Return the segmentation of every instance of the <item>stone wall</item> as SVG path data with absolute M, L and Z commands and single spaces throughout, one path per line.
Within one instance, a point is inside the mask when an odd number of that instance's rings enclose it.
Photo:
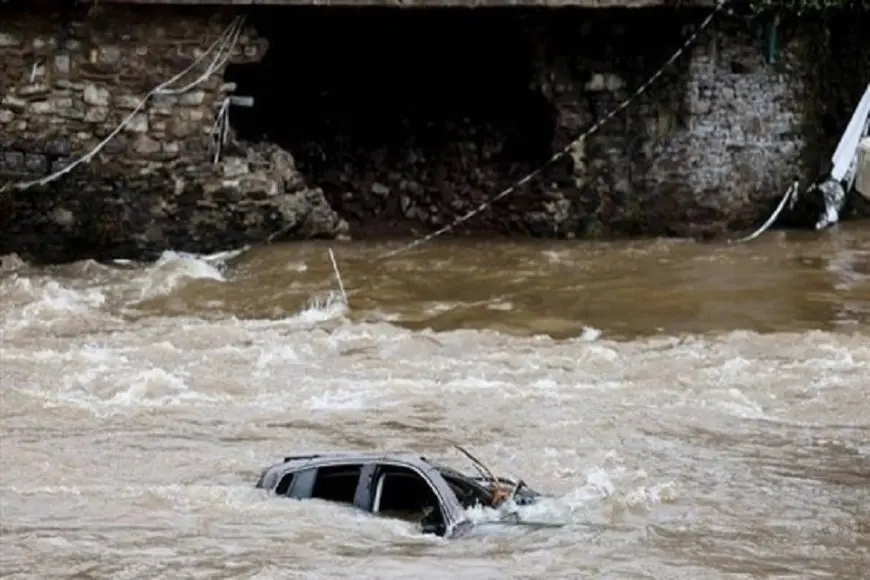
M 274 148 L 233 152 L 231 142 L 220 163 L 213 163 L 217 143 L 212 133 L 220 106 L 234 87 L 222 81 L 223 65 L 201 82 L 180 93 L 154 94 L 138 112 L 133 112 L 150 91 L 194 63 L 231 23 L 233 14 L 202 10 L 188 11 L 170 8 L 95 8 L 84 14 L 17 10 L 0 5 L 0 183 L 29 181 L 58 170 L 108 140 L 93 160 L 51 183 L 22 190 L 12 187 L 0 194 L 0 254 L 13 250 L 54 262 L 81 257 L 148 256 L 170 247 L 203 252 L 259 239 L 284 230 L 300 236 L 337 235 L 343 226 L 319 191 L 307 189 L 294 168 L 291 156 Z M 229 63 L 259 59 L 268 45 L 243 29 Z M 171 87 L 185 87 L 200 77 L 213 58 L 209 56 Z M 120 133 L 108 137 L 133 113 Z
M 645 178 L 656 160 L 652 156 L 653 147 L 670 139 L 684 110 L 682 102 L 691 53 L 686 54 L 665 70 L 659 80 L 638 96 L 634 94 L 677 50 L 692 27 L 708 15 L 709 11 L 654 9 L 639 11 L 601 11 L 593 13 L 551 13 L 541 16 L 532 31 L 536 88 L 555 107 L 554 149 L 565 147 L 631 97 L 632 103 L 583 141 L 574 143 L 565 159 L 552 170 L 544 172 L 533 187 L 539 192 L 537 212 L 529 212 L 530 229 L 558 236 L 585 237 L 632 235 L 685 235 L 683 213 L 696 204 L 692 198 L 661 197 L 646 186 Z
M 0 254 L 14 251 L 45 260 L 149 256 L 164 250 L 212 251 L 277 236 L 290 239 L 428 232 L 447 224 L 513 184 L 633 95 L 708 14 L 707 9 L 667 9 L 531 11 L 370 11 L 307 9 L 253 9 L 228 61 L 183 94 L 155 94 L 116 136 L 112 132 L 153 88 L 189 66 L 228 26 L 237 12 L 192 7 L 99 5 L 77 14 L 16 9 L 0 4 L 0 179 L 22 182 L 62 168 L 113 135 L 91 162 L 46 185 L 0 191 Z M 821 29 L 817 22 L 783 24 L 774 63 L 765 60 L 764 22 L 723 16 L 650 87 L 566 156 L 453 233 L 512 233 L 564 237 L 671 235 L 704 237 L 754 228 L 761 224 L 793 178 L 814 179 L 851 110 L 829 110 L 812 81 L 821 66 L 812 57 Z M 217 163 L 213 127 L 225 98 L 234 92 L 255 97 L 254 109 L 232 108 L 227 139 Z M 839 40 L 828 44 L 843 63 L 860 50 L 866 17 L 838 23 Z M 843 86 L 840 102 L 856 102 L 855 87 L 826 69 L 825 95 Z M 325 36 L 341 39 L 341 48 L 312 50 Z M 183 86 L 200 77 L 211 58 L 177 82 Z
M 686 200 L 678 205 L 684 213 L 684 233 L 689 234 L 707 225 L 720 233 L 761 223 L 793 180 L 804 178 L 801 157 L 805 144 L 803 131 L 804 83 L 798 62 L 802 39 L 799 35 L 787 35 L 770 63 L 765 52 L 765 22 L 747 23 L 724 18 L 718 20 L 690 51 L 682 100 L 684 113 L 667 138 L 654 145 L 645 187 L 658 196 L 670 196 Z
M 515 183 L 617 107 L 656 72 L 707 15 L 709 10 L 656 8 L 640 10 L 599 10 L 403 13 L 398 11 L 369 17 L 365 27 L 358 26 L 366 12 L 296 12 L 292 23 L 273 31 L 263 22 L 259 30 L 274 41 L 264 60 L 261 84 L 239 80 L 245 91 L 280 101 L 264 115 L 265 138 L 289 148 L 308 180 L 323 187 L 332 205 L 348 220 L 355 235 L 411 230 L 420 233 L 444 226 Z M 492 232 L 568 237 L 640 235 L 710 236 L 754 228 L 763 222 L 793 179 L 803 176 L 803 77 L 798 65 L 802 34 L 794 29 L 782 33 L 776 62 L 765 62 L 763 22 L 722 16 L 644 93 L 561 160 L 509 196 L 453 232 L 473 234 Z M 324 28 L 345 39 L 356 51 L 294 69 L 292 96 L 279 90 L 281 66 L 312 44 Z M 389 52 L 397 45 L 414 58 L 414 68 L 401 60 L 390 69 Z M 321 70 L 348 81 L 345 86 L 321 75 Z M 346 117 L 366 118 L 369 127 L 357 126 Z M 257 131 L 245 127 L 247 138 L 258 139 Z M 322 125 L 311 129 L 308 117 Z M 450 49 L 442 44 L 449 31 Z

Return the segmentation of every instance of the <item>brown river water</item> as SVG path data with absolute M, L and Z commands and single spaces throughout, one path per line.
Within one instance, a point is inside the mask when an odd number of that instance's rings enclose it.
M 743 246 L 666 240 L 626 243 L 437 241 L 384 261 L 373 259 L 390 245 L 354 243 L 333 245 L 351 306 L 339 300 L 325 244 L 273 245 L 230 255 L 200 257 L 169 253 L 152 265 L 82 263 L 36 269 L 7 255 L 0 277 L 0 437 L 0 575 L 9 578 L 682 578 L 870 578 L 870 226 L 858 223 L 823 232 L 773 232 Z M 545 529 L 489 525 L 485 510 L 471 515 L 481 523 L 475 535 L 453 541 L 419 535 L 411 523 L 363 515 L 343 506 L 272 498 L 252 488 L 261 469 L 289 452 L 330 449 L 410 449 L 467 468 L 449 442 L 460 441 L 496 471 L 523 479 L 552 498 L 524 509 L 524 519 L 565 524 Z

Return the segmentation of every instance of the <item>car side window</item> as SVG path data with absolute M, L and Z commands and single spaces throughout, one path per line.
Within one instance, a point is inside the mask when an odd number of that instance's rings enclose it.
M 289 472 L 282 476 L 278 484 L 275 488 L 275 494 L 278 495 L 287 495 L 287 494 L 291 487 L 296 475 L 296 472 Z
M 326 466 L 317 468 L 310 489 L 310 497 L 340 503 L 353 504 L 363 469 L 363 464 L 342 464 L 344 465 Z
M 440 508 L 440 502 L 429 481 L 412 469 L 398 466 L 384 466 L 379 469 L 375 485 L 372 491 L 374 495 L 373 499 L 372 512 L 389 512 L 393 511 L 408 512 L 421 512 L 428 507 Z
M 440 500 L 430 482 L 415 470 L 399 466 L 386 465 L 379 467 L 373 491 L 372 512 L 386 514 L 420 524 L 425 533 L 443 534 L 445 529 L 445 520 Z
M 317 471 L 317 468 L 309 468 L 298 471 L 292 471 L 284 474 L 275 489 L 275 494 L 289 497 L 297 499 L 306 499 L 310 498 Z

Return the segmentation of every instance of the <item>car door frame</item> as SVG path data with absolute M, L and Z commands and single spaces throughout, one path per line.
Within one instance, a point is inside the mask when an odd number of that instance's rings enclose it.
M 283 496 L 299 500 L 313 499 L 312 494 L 320 469 L 327 467 L 333 467 L 343 464 L 337 463 L 323 463 L 325 464 L 307 465 L 300 469 L 289 470 L 280 476 L 279 481 L 288 475 L 293 474 L 293 480 Z M 368 464 L 363 462 L 350 462 L 346 465 L 360 466 L 360 473 L 357 480 L 353 498 L 351 504 L 359 508 L 358 498 L 362 498 L 361 491 L 367 487 L 372 476 L 371 470 Z
M 409 462 L 383 459 L 368 463 L 362 469 L 354 505 L 368 512 L 373 513 L 376 478 L 382 468 L 397 467 L 407 469 L 423 479 L 435 495 L 445 524 L 446 531 L 445 537 L 453 536 L 454 532 L 462 528 L 461 524 L 467 520 L 464 510 L 452 490 L 438 470 L 427 465 L 417 465 Z

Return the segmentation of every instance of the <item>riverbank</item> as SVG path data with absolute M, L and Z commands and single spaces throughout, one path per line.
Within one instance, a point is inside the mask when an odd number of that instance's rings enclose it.
M 416 11 L 310 7 L 248 10 L 244 22 L 235 8 L 107 5 L 71 13 L 0 6 L 0 176 L 17 184 L 38 181 L 85 157 L 90 161 L 47 183 L 9 188 L 0 195 L 0 253 L 14 252 L 40 261 L 59 262 L 82 258 L 153 257 L 166 248 L 204 253 L 264 240 L 423 234 L 445 226 L 534 171 L 590 127 L 603 125 L 566 155 L 451 233 L 527 235 L 568 238 L 627 236 L 714 236 L 757 228 L 795 177 L 815 177 L 834 144 L 870 69 L 860 36 L 870 23 L 864 15 L 828 19 L 825 30 L 807 19 L 773 25 L 722 14 L 640 94 L 635 94 L 709 14 L 710 8 Z M 351 49 L 324 50 L 323 38 L 338 38 Z M 835 63 L 822 61 L 825 50 L 838 54 Z

